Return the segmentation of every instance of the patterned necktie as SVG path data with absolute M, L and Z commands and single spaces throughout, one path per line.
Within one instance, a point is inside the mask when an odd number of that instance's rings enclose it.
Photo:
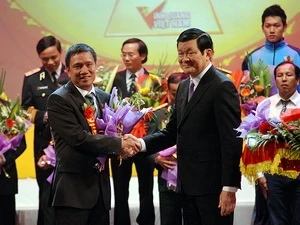
M 134 84 L 136 77 L 135 73 L 134 75 L 133 73 L 130 77 L 131 83 L 130 85 L 129 92 L 131 95 L 135 93 L 136 91 L 136 85 Z
M 194 92 L 194 88 L 195 86 L 192 80 L 190 81 L 189 90 L 188 96 L 188 100 L 189 102 Z
M 57 82 L 56 75 L 57 74 L 56 71 L 53 71 L 51 74 L 51 78 L 53 83 L 56 83 Z
M 287 107 L 287 106 L 290 101 L 288 98 L 288 100 L 284 100 L 282 99 L 280 100 L 282 104 L 282 108 L 280 114 L 284 113 L 286 111 Z
M 95 118 L 98 117 L 98 109 L 96 104 L 95 103 L 95 94 L 93 93 L 89 93 L 85 95 L 85 98 L 88 99 L 92 106 L 94 106 L 95 110 L 95 112 L 94 116 Z

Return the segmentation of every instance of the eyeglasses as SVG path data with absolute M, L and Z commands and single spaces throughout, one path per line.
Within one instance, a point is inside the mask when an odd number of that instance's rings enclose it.
M 137 54 L 131 53 L 121 53 L 121 57 L 124 58 L 128 57 L 130 59 L 134 58 L 136 55 Z

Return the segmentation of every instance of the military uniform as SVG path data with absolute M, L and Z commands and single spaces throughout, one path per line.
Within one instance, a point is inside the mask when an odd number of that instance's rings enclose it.
M 0 224 L 12 225 L 15 224 L 16 208 L 15 200 L 15 196 L 18 192 L 18 178 L 16 165 L 15 161 L 24 151 L 26 147 L 26 142 L 24 136 L 19 146 L 14 150 L 8 150 L 4 155 L 6 161 L 2 167 L 0 165 Z
M 38 159 L 44 154 L 43 150 L 47 147 L 51 138 L 50 129 L 48 125 L 47 121 L 44 121 L 44 116 L 47 109 L 47 103 L 49 95 L 55 91 L 58 87 L 57 81 L 53 82 L 51 77 L 47 70 L 43 66 L 30 71 L 25 74 L 24 79 L 22 93 L 22 107 L 26 110 L 31 114 L 31 122 L 35 124 L 34 131 L 34 153 L 35 165 L 36 177 L 40 192 L 39 193 L 40 204 L 39 209 L 38 224 L 43 224 L 41 218 L 41 204 L 46 204 L 41 202 L 42 197 L 45 186 L 45 182 L 47 178 L 52 172 L 53 168 L 45 170 L 38 167 L 37 164 Z M 68 77 L 65 71 L 65 67 L 63 65 L 62 68 L 61 73 L 58 79 L 60 79 Z M 46 186 L 50 186 L 47 183 Z

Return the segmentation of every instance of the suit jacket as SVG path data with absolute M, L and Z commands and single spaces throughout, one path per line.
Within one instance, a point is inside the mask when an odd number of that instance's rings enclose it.
M 83 111 L 84 98 L 72 83 L 69 82 L 50 95 L 48 102 L 48 117 L 55 143 L 56 163 L 52 194 L 51 195 L 53 206 L 65 206 L 86 209 L 91 209 L 96 203 L 101 193 L 106 207 L 109 211 L 111 198 L 110 189 L 109 170 L 107 160 L 106 161 L 105 170 L 101 172 L 93 168 L 98 156 L 115 155 L 119 154 L 121 150 L 121 139 L 116 137 L 106 136 L 97 134 L 93 135 L 85 117 Z M 96 97 L 99 108 L 103 107 L 104 103 L 109 101 L 110 95 L 96 88 Z
M 189 195 L 219 194 L 223 186 L 231 186 L 240 187 L 241 176 L 239 168 L 239 164 L 242 148 L 242 140 L 237 138 L 234 129 L 240 125 L 240 110 L 238 94 L 232 82 L 225 76 L 219 72 L 212 66 L 202 78 L 189 102 L 187 100 L 190 79 L 181 82 L 178 91 L 174 111 L 169 122 L 164 130 L 144 138 L 146 144 L 147 152 L 150 154 L 171 146 L 177 143 L 178 171 L 178 187 L 183 188 L 185 193 Z
M 131 93 L 128 92 L 126 81 L 126 70 L 122 70 L 124 71 L 119 71 L 116 75 L 114 80 L 113 85 L 112 87 L 116 87 L 121 98 L 130 97 L 131 97 Z M 149 73 L 144 67 L 145 74 L 149 74 Z
M 35 125 L 34 134 L 34 155 L 37 160 L 43 153 L 42 150 L 47 147 L 49 142 L 51 139 L 49 128 L 43 121 L 44 115 L 47 109 L 47 100 L 50 94 L 54 92 L 57 88 L 57 84 L 53 83 L 49 74 L 45 68 L 41 67 L 31 71 L 25 74 L 23 83 L 22 94 L 22 106 L 26 111 L 30 106 L 37 110 L 35 115 L 32 119 L 32 121 Z M 65 70 L 65 66 L 62 66 L 61 74 L 58 79 L 62 79 L 68 77 L 64 70 Z
M 1 173 L 0 174 L 0 195 L 9 195 L 13 194 L 13 195 L 18 193 L 18 178 L 15 160 L 23 153 L 26 148 L 26 145 L 25 134 L 19 146 L 16 150 L 10 150 L 3 154 L 6 160 L 5 164 L 1 167 L 0 168 Z M 10 176 L 10 178 L 6 177 L 3 168 L 5 169 L 6 173 Z

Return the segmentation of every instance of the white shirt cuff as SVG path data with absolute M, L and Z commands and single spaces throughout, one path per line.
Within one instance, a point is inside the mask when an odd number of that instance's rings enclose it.
M 224 191 L 233 192 L 237 192 L 238 188 L 237 187 L 223 186 L 222 190 Z
M 146 146 L 145 141 L 141 138 L 139 138 L 141 145 L 142 149 L 141 147 L 141 152 L 146 152 Z

